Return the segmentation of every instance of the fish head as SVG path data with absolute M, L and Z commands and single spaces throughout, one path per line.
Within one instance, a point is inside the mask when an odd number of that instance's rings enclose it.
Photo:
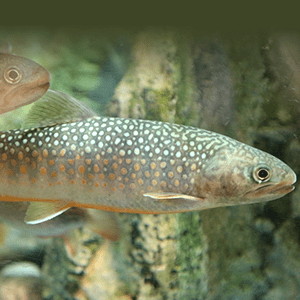
M 293 170 L 288 166 L 280 160 L 276 158 L 271 156 L 271 159 L 269 159 L 268 163 L 262 161 L 252 166 L 252 170 L 250 178 L 248 178 L 248 184 L 246 185 L 247 189 L 244 194 L 243 198 L 246 203 L 250 203 L 267 201 L 274 200 L 280 198 L 293 191 L 295 188 L 293 184 L 297 181 L 297 177 Z
M 50 75 L 47 70 L 32 60 L 22 57 L 5 53 L 0 53 L 0 114 L 4 113 L 35 101 L 44 95 L 50 86 Z
M 294 184 L 297 178 L 292 169 L 280 160 L 269 154 L 244 144 L 241 144 L 233 149 L 223 149 L 209 160 L 204 168 L 204 176 L 200 177 L 196 186 L 198 196 L 212 200 L 214 206 L 246 204 L 268 201 L 280 198 L 294 190 Z

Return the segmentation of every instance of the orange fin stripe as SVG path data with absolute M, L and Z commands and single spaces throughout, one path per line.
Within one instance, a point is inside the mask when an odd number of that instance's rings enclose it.
M 19 197 L 4 195 L 0 195 L 0 201 L 13 202 L 52 202 L 63 201 L 61 200 L 43 199 L 27 198 L 23 197 Z

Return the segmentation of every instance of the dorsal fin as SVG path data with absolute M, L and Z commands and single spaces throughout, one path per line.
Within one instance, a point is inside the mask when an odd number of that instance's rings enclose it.
M 98 114 L 78 100 L 71 96 L 60 91 L 48 90 L 46 94 L 42 98 L 35 102 L 25 119 L 22 128 L 29 128 L 44 127 L 64 123 L 68 123 L 84 119 L 95 116 Z

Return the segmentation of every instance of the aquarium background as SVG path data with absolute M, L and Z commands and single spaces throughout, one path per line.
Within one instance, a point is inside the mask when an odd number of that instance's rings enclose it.
M 160 120 L 199 127 L 227 135 L 270 153 L 284 161 L 299 175 L 299 163 L 300 145 L 299 140 L 300 88 L 300 36 L 297 31 L 283 30 L 259 30 L 249 33 L 220 32 L 205 34 L 189 28 L 151 27 L 127 29 L 103 27 L 95 28 L 61 28 L 23 27 L 11 29 L 1 26 L 0 31 L 1 40 L 10 42 L 14 54 L 30 58 L 48 69 L 51 74 L 51 89 L 65 92 L 82 101 L 101 115 Z M 170 215 L 147 215 L 117 214 L 122 230 L 122 239 L 117 242 L 109 242 L 85 228 L 76 229 L 71 235 L 76 250 L 71 254 L 66 251 L 65 244 L 62 238 L 41 239 L 21 233 L 4 225 L 1 227 L 0 270 L 0 300 L 15 294 L 28 296 L 20 299 L 130 299 L 134 300 L 174 299 L 253 300 L 300 299 L 300 203 L 298 187 L 294 192 L 278 200 L 260 204 L 218 208 L 205 211 Z M 1 116 L 0 130 L 20 128 L 31 105 Z

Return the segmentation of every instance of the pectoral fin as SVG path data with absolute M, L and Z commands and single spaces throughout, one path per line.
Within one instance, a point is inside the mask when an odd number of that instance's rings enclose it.
M 38 224 L 52 219 L 57 216 L 61 214 L 70 208 L 67 203 L 58 201 L 56 202 L 31 202 L 26 212 L 26 215 L 24 219 L 25 223 L 32 225 Z
M 162 193 L 149 193 L 143 194 L 143 196 L 152 198 L 158 200 L 168 200 L 181 199 L 193 201 L 200 201 L 205 199 L 201 198 L 200 198 L 188 195 L 176 193 L 160 192 Z

